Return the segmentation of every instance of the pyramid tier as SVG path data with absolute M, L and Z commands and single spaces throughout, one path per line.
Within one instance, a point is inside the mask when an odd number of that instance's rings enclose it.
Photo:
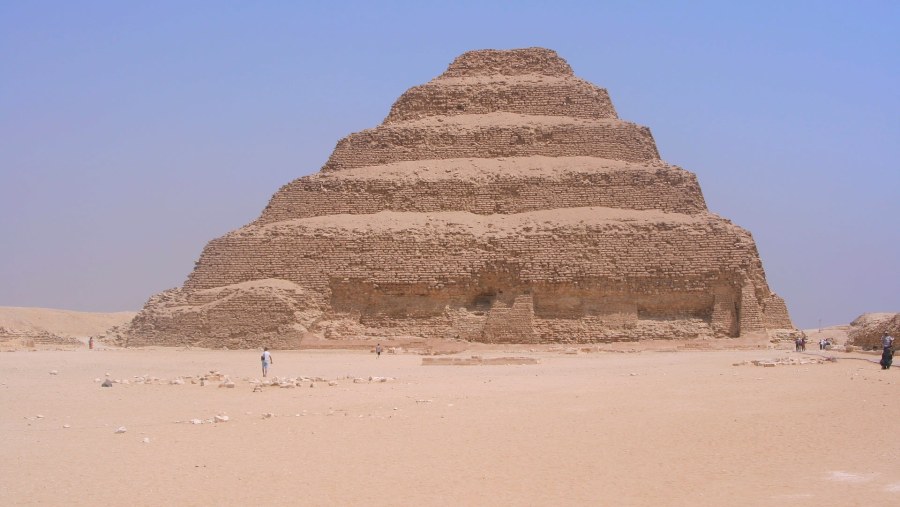
M 300 178 L 281 188 L 273 197 L 257 222 L 261 224 L 293 219 L 336 214 L 369 214 L 383 211 L 423 212 L 462 211 L 485 215 L 495 213 L 508 214 L 559 208 L 594 206 L 692 214 L 706 212 L 706 206 L 695 175 L 682 169 L 661 163 L 639 164 L 588 157 L 568 157 L 558 158 L 534 156 L 499 160 L 485 159 L 455 159 L 401 162 L 375 167 L 367 167 L 322 173 Z
M 509 305 L 508 297 L 529 296 L 535 317 L 549 320 L 627 314 L 628 319 L 701 322 L 712 332 L 732 334 L 742 331 L 763 329 L 769 318 L 765 309 L 779 307 L 766 285 L 752 237 L 745 231 L 718 217 L 602 208 L 571 208 L 509 215 L 482 216 L 459 212 L 425 214 L 386 212 L 361 216 L 343 215 L 311 218 L 247 227 L 210 242 L 185 286 L 187 293 L 266 279 L 285 280 L 325 298 L 327 313 L 370 311 L 372 319 L 391 319 L 392 313 L 404 311 L 409 318 L 436 318 L 445 314 L 445 307 L 476 312 L 482 298 Z
M 563 78 L 533 75 L 507 77 L 502 81 L 486 77 L 448 78 L 436 79 L 426 84 L 409 89 L 395 102 L 385 122 L 390 123 L 413 120 L 431 116 L 451 116 L 463 114 L 484 114 L 502 112 L 530 115 L 557 116 L 596 119 L 605 118 L 616 119 L 617 115 L 606 90 L 583 80 L 572 77 Z
M 463 158 L 493 158 L 535 156 L 561 157 L 586 156 L 633 162 L 659 161 L 659 154 L 649 129 L 632 123 L 611 119 L 590 120 L 560 117 L 518 115 L 511 113 L 492 113 L 481 115 L 465 115 L 445 117 L 432 117 L 414 121 L 388 124 L 349 135 L 340 141 L 322 170 L 330 171 L 416 160 Z
M 570 76 L 574 74 L 570 65 L 554 51 L 544 48 L 533 47 L 510 50 L 478 50 L 466 52 L 457 57 L 440 77 L 490 76 L 498 80 L 508 76 L 532 74 L 551 76 Z
M 521 282 L 568 281 L 591 278 L 624 282 L 652 278 L 665 279 L 668 287 L 696 288 L 727 273 L 747 273 L 759 268 L 752 239 L 746 231 L 712 214 L 695 215 L 592 207 L 536 211 L 511 215 L 478 215 L 466 212 L 407 213 L 384 212 L 368 215 L 334 215 L 247 226 L 209 243 L 185 286 L 192 289 L 204 289 L 257 279 L 278 278 L 325 290 L 331 278 L 362 278 L 375 283 L 404 282 L 431 285 L 467 278 L 491 262 L 502 261 L 518 265 Z

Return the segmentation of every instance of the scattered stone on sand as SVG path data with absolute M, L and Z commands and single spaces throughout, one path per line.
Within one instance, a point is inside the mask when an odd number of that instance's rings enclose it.
M 196 418 L 189 420 L 190 424 L 197 425 L 203 424 L 203 421 L 200 419 Z
M 56 370 L 52 370 L 48 373 L 51 375 L 58 375 L 58 371 Z
M 219 423 L 226 422 L 230 420 L 229 416 L 221 414 L 214 416 L 214 422 Z
M 446 365 L 459 366 L 482 365 L 524 365 L 539 364 L 540 362 L 537 358 L 519 357 L 506 357 L 484 358 L 473 354 L 470 358 L 456 357 L 426 357 L 422 359 L 422 365 Z
M 784 357 L 771 359 L 751 360 L 744 361 L 733 363 L 733 366 L 739 366 L 750 365 L 766 367 L 774 367 L 780 365 L 800 365 L 823 364 L 837 361 L 837 359 L 833 357 L 816 357 L 809 356 L 805 357 Z
M 117 428 L 114 433 L 118 434 L 123 433 L 124 433 L 128 430 L 123 426 L 121 426 Z
M 71 425 L 69 424 L 65 424 L 64 423 L 63 428 L 71 428 Z
M 275 415 L 272 413 L 263 413 L 262 416 L 263 419 L 266 419 L 271 418 Z
M 145 437 L 142 439 L 142 443 L 150 443 L 150 439 L 149 437 Z
M 356 383 L 383 383 L 396 381 L 396 377 L 382 376 L 356 377 L 346 376 L 337 379 L 329 379 L 317 376 L 277 377 L 258 379 L 245 377 L 241 380 L 253 385 L 252 392 L 261 392 L 264 387 L 275 387 L 289 389 L 306 385 L 313 389 L 319 382 L 334 387 L 340 384 L 339 380 L 346 379 Z M 146 385 L 150 384 L 183 385 L 188 383 L 206 386 L 209 381 L 218 380 L 217 386 L 221 388 L 235 388 L 236 384 L 229 376 L 216 371 L 195 376 L 179 376 L 170 380 L 153 377 L 149 375 L 135 376 L 131 379 L 105 378 L 100 386 L 109 387 L 116 383 L 123 384 L 137 384 Z M 484 359 L 479 356 L 472 356 L 472 359 L 462 359 L 467 363 L 474 360 L 478 364 L 537 364 L 539 360 L 528 358 L 509 357 Z M 459 364 L 460 358 L 424 358 L 422 364 Z M 102 382 L 100 378 L 96 378 L 94 382 Z

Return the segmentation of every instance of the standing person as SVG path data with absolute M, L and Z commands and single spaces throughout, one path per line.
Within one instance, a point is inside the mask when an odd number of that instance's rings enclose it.
M 380 343 L 376 345 L 375 350 L 376 355 L 376 359 L 380 358 L 380 356 L 383 350 L 382 345 L 381 347 Z
M 883 369 L 888 369 L 891 367 L 894 350 L 893 345 L 894 339 L 888 332 L 884 332 L 882 337 L 882 341 L 883 351 L 881 361 L 880 363 Z
M 93 337 L 89 337 L 89 349 L 93 349 L 94 341 Z
M 268 369 L 270 364 L 273 364 L 273 360 L 271 355 L 269 352 L 267 347 L 264 347 L 264 350 L 261 356 L 262 368 L 263 377 L 267 376 Z
M 806 344 L 807 340 L 805 335 L 801 339 L 801 351 L 805 352 L 806 350 Z

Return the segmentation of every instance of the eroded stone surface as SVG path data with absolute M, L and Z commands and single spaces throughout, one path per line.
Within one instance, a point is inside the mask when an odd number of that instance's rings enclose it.
M 882 346 L 881 339 L 884 333 L 892 335 L 896 340 L 900 340 L 900 313 L 869 313 L 858 316 L 850 325 L 848 335 L 848 344 L 865 349 L 881 350 Z
M 533 48 L 509 51 L 473 51 L 458 57 L 444 74 L 403 94 L 380 126 L 344 137 L 320 172 L 282 186 L 256 221 L 208 243 L 185 285 L 154 296 L 128 327 L 117 331 L 122 345 L 148 344 L 294 348 L 308 342 L 368 338 L 443 339 L 498 343 L 585 343 L 667 338 L 685 339 L 727 337 L 793 327 L 783 300 L 770 291 L 753 238 L 747 231 L 708 211 L 694 174 L 660 160 L 650 129 L 619 119 L 606 91 L 575 77 L 569 65 L 552 50 Z

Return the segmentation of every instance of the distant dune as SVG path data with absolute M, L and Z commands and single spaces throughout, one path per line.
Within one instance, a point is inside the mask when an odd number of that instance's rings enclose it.
M 112 327 L 127 323 L 135 316 L 137 312 L 122 312 L 106 313 L 84 312 L 54 309 L 22 307 L 0 307 L 0 327 L 19 331 L 36 332 L 46 332 L 56 336 L 82 338 L 100 334 Z

